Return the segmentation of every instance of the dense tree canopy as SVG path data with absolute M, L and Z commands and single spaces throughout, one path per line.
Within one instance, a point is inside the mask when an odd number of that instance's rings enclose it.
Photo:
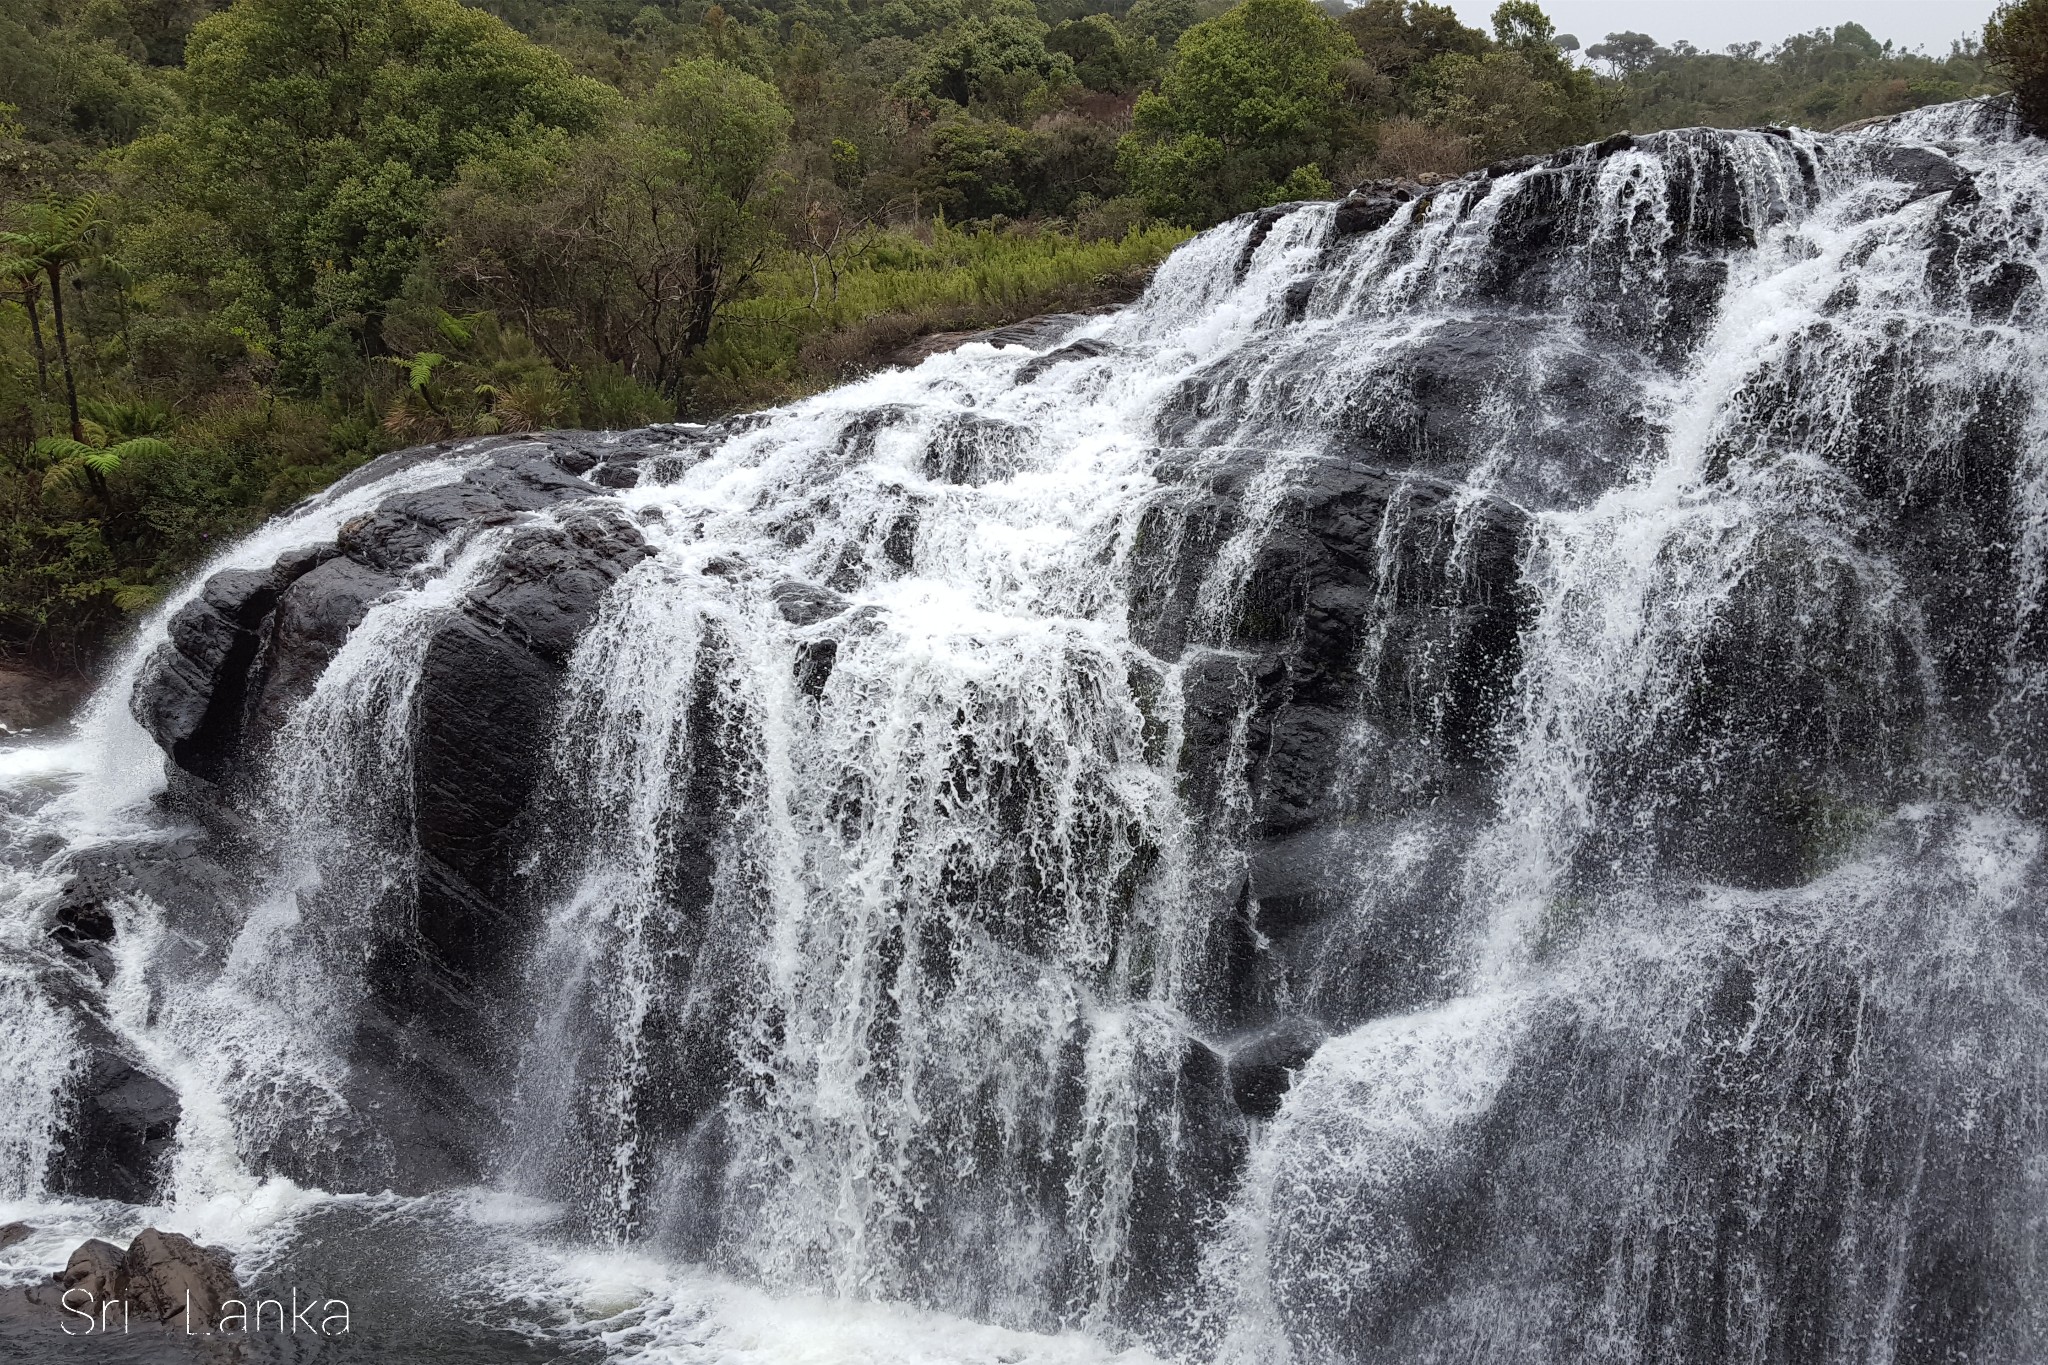
M 1358 116 L 1346 78 L 1359 50 L 1339 25 L 1307 0 L 1245 0 L 1222 15 L 1187 30 L 1156 91 L 1139 96 L 1121 165 L 1152 212 L 1182 221 L 1206 221 L 1282 199 L 1328 193 L 1327 171 L 1341 147 L 1355 139 Z
M 245 0 L 199 24 L 187 43 L 188 112 L 136 149 L 131 161 L 167 207 L 201 213 L 218 223 L 258 286 L 241 302 L 273 329 L 289 383 L 317 392 L 325 356 L 372 345 L 386 302 L 400 293 L 419 256 L 436 195 L 463 162 L 554 128 L 571 133 L 598 127 L 611 114 L 618 97 L 595 80 L 573 75 L 562 57 L 532 44 L 500 20 L 452 0 Z
M 1029 105 L 1073 80 L 1073 58 L 1047 47 L 1048 26 L 1026 0 L 990 0 L 985 10 L 950 25 L 900 87 L 902 94 L 927 106 L 948 103 L 963 107 L 984 106 L 1012 118 L 1020 116 Z
M 684 361 L 707 344 L 720 312 L 746 289 L 771 247 L 770 196 L 792 117 L 772 85 L 724 62 L 696 57 L 672 65 L 630 121 L 593 139 L 519 143 L 472 163 L 442 205 L 443 258 L 453 280 L 512 318 L 548 357 L 568 366 L 587 342 L 605 359 L 662 394 L 680 398 Z

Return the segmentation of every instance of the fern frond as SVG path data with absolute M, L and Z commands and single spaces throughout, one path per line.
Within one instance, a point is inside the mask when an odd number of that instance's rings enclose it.
M 45 471 L 42 480 L 42 486 L 45 492 L 68 488 L 83 492 L 91 492 L 91 484 L 86 472 L 87 467 L 83 461 L 72 460 L 54 466 Z
M 166 458 L 173 454 L 173 448 L 170 443 L 160 438 L 149 436 L 138 436 L 122 441 L 108 449 L 105 453 L 115 461 L 117 466 L 120 461 L 142 457 Z
M 113 595 L 113 602 L 118 610 L 129 613 L 144 611 L 156 605 L 163 595 L 162 589 L 154 585 L 130 584 L 118 588 Z
M 54 435 L 38 439 L 33 448 L 37 453 L 57 462 L 71 462 L 95 453 L 95 448 L 66 436 Z
M 410 358 L 398 357 L 387 357 L 387 362 L 407 371 L 409 386 L 416 392 L 423 392 L 431 380 L 434 370 L 446 361 L 445 355 L 433 352 L 422 352 Z

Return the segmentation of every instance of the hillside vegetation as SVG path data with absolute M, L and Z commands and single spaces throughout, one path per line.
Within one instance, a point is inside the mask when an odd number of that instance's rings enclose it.
M 1796 121 L 1823 127 L 2001 88 L 2016 77 L 1969 42 L 1937 57 L 1894 50 L 1854 24 L 1715 54 L 1637 34 L 1562 36 L 1530 0 L 1501 3 L 1484 33 L 1422 0 L 1379 0 L 1338 12 L 1291 0 L 664 0 L 489 0 L 0 0 L 0 562 L 0 655 L 77 668 L 214 546 L 387 448 L 452 435 L 701 418 L 793 398 L 881 363 L 915 336 L 1124 301 L 1188 232 L 1264 203 L 1335 194 L 1368 177 L 1441 175 L 1630 128 Z

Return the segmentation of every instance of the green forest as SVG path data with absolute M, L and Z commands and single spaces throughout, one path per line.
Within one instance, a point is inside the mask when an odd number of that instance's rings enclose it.
M 1642 34 L 1562 35 L 1531 0 L 1501 3 L 1484 32 L 1425 0 L 1319 7 L 1308 0 L 600 0 L 0 0 L 0 656 L 44 668 L 85 669 L 130 618 L 223 542 L 384 450 L 458 435 L 702 419 L 792 399 L 885 363 L 915 337 L 1130 300 L 1158 260 L 1193 231 L 1267 203 L 1335 195 L 1374 177 L 1434 178 L 1624 130 L 1791 122 L 1821 128 L 2008 87 L 2009 70 L 1972 41 L 1937 56 L 1897 50 L 1854 24 L 1716 53 Z

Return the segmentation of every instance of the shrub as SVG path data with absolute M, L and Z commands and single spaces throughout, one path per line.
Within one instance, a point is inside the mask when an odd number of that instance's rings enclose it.
M 2000 7 L 1986 26 L 1984 45 L 1996 71 L 2011 83 L 2017 97 L 2021 119 L 2032 132 L 2048 131 L 2048 0 L 2015 0 Z

